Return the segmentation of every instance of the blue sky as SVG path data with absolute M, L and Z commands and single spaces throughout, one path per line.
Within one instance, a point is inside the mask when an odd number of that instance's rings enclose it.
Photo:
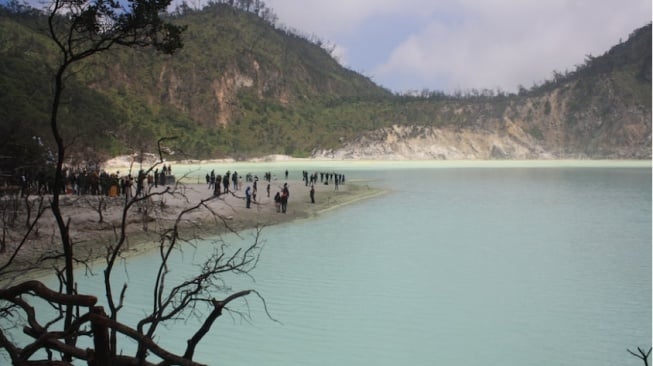
M 625 41 L 632 31 L 651 22 L 652 13 L 650 0 L 381 0 L 265 0 L 266 5 L 276 13 L 279 19 L 278 23 L 336 45 L 336 54 L 345 66 L 370 77 L 377 83 L 395 92 L 427 89 L 444 91 L 450 93 L 471 88 L 516 91 L 519 84 L 527 87 L 551 78 L 553 71 L 573 70 L 575 66 L 583 63 L 587 54 L 598 56 L 620 41 Z

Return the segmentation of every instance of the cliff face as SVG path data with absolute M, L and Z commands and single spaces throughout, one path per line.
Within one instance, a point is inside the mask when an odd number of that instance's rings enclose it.
M 452 159 L 563 159 L 567 158 L 616 159 L 651 159 L 651 109 L 634 99 L 625 99 L 613 90 L 613 80 L 600 80 L 601 88 L 592 96 L 578 105 L 578 82 L 572 82 L 543 95 L 510 100 L 503 108 L 496 103 L 470 103 L 455 111 L 463 119 L 463 124 L 434 126 L 398 124 L 365 133 L 335 149 L 315 150 L 311 156 L 318 158 L 349 159 Z M 434 121 L 440 119 L 437 112 L 433 116 Z M 451 111 L 442 109 L 442 113 L 451 113 Z
M 365 133 L 335 149 L 313 151 L 314 157 L 381 159 L 546 159 L 569 158 L 614 159 L 651 159 L 651 38 L 651 24 L 634 31 L 626 42 L 618 44 L 599 57 L 589 57 L 585 64 L 572 73 L 557 75 L 553 80 L 533 90 L 510 96 L 476 97 L 441 103 L 439 108 L 426 109 L 423 105 L 415 107 L 428 112 L 431 123 L 415 123 L 410 120 L 397 121 L 394 125 Z
M 399 126 L 385 127 L 346 143 L 340 148 L 314 151 L 311 157 L 322 159 L 407 160 L 482 160 L 505 159 L 529 160 L 536 159 L 651 159 L 650 128 L 648 130 L 648 148 L 646 144 L 618 145 L 610 149 L 599 145 L 599 151 L 588 151 L 581 147 L 578 152 L 566 145 L 549 146 L 534 138 L 516 123 L 506 121 L 504 130 L 498 131 L 487 131 L 468 129 L 458 130 L 425 126 Z M 640 139 L 642 128 L 637 125 L 632 128 L 621 132 L 628 139 Z
M 424 126 L 396 126 L 386 127 L 360 137 L 354 141 L 346 143 L 342 148 L 330 150 L 319 150 L 312 153 L 314 158 L 340 159 L 419 160 L 457 160 L 502 158 L 529 159 L 549 157 L 543 147 L 529 138 L 522 139 L 518 136 L 502 136 L 498 133 L 489 131 L 475 131 L 468 129 L 457 131 L 447 128 L 439 128 Z

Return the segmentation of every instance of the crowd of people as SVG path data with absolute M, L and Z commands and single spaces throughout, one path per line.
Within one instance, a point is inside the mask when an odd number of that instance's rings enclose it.
M 338 186 L 345 183 L 345 175 L 333 172 L 315 172 L 309 175 L 308 171 L 303 171 L 302 176 L 306 186 L 311 185 L 317 184 L 317 178 L 319 174 L 321 184 L 328 185 L 331 183 L 335 185 L 335 190 L 338 190 Z
M 117 196 L 122 195 L 129 197 L 143 195 L 146 188 L 150 186 L 168 185 L 174 183 L 171 166 L 164 164 L 161 168 L 149 173 L 142 169 L 134 176 L 130 173 L 121 176 L 120 171 L 111 174 L 104 170 L 88 170 L 84 168 L 77 169 L 71 168 L 64 168 L 59 186 L 59 194 Z M 55 173 L 40 169 L 33 173 L 26 171 L 18 174 L 13 181 L 19 188 L 21 197 L 33 194 L 53 194 L 55 187 Z
M 140 169 L 136 175 L 129 173 L 121 175 L 120 170 L 113 173 L 97 169 L 80 169 L 64 168 L 60 186 L 60 194 L 84 195 L 101 195 L 113 197 L 122 196 L 128 198 L 141 196 L 145 194 L 149 188 L 169 185 L 175 183 L 171 165 L 164 164 L 161 168 L 147 171 Z M 228 193 L 234 193 L 243 189 L 244 184 L 245 204 L 246 208 L 251 208 L 252 202 L 259 203 L 260 199 L 258 192 L 260 185 L 258 175 L 247 173 L 244 178 L 236 171 L 227 170 L 224 174 L 216 174 L 214 169 L 205 175 L 207 187 L 216 197 Z M 43 170 L 39 170 L 34 174 L 25 173 L 18 175 L 16 185 L 20 190 L 21 197 L 30 194 L 53 194 L 54 185 L 54 174 L 48 174 Z M 304 169 L 302 173 L 302 179 L 306 187 L 310 187 L 309 192 L 310 203 L 315 203 L 316 185 L 333 185 L 336 191 L 345 181 L 345 175 L 333 172 L 316 172 L 310 173 Z M 286 214 L 290 195 L 289 185 L 285 183 L 279 186 L 273 198 L 277 212 Z M 265 196 L 270 199 L 272 182 L 279 179 L 268 171 L 263 174 L 261 183 L 265 185 Z M 287 169 L 282 174 L 286 182 L 289 178 L 289 173 Z
M 259 176 L 248 172 L 244 178 L 236 171 L 232 172 L 228 170 L 223 174 L 216 174 L 215 170 L 206 173 L 205 178 L 206 183 L 215 196 L 219 196 L 224 194 L 233 193 L 242 189 L 243 184 L 247 185 L 244 192 L 245 207 L 249 209 L 252 203 L 260 203 L 257 199 L 259 184 Z M 302 179 L 307 188 L 310 184 L 309 197 L 311 203 L 315 203 L 315 196 L 316 192 L 315 185 L 319 183 L 325 185 L 333 184 L 336 191 L 345 181 L 345 175 L 333 172 L 314 172 L 302 171 Z M 279 189 L 276 193 L 273 198 L 277 212 L 286 214 L 290 195 L 289 187 L 286 181 Z M 272 181 L 278 179 L 270 172 L 263 173 L 263 184 L 265 184 L 265 190 L 266 197 L 270 198 Z M 289 177 L 289 172 L 285 170 L 283 176 L 287 181 Z

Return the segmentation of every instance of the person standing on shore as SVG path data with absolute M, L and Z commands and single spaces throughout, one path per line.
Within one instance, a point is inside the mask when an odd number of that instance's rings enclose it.
M 124 179 L 123 188 L 124 186 L 123 191 L 127 199 L 131 199 L 132 197 L 132 185 L 133 181 L 131 176 L 129 173 L 128 176 Z
M 310 193 L 309 193 L 312 205 L 313 204 L 315 203 L 315 189 L 313 184 L 311 184 Z
M 281 195 L 281 207 L 282 213 L 286 213 L 287 209 L 287 205 L 289 197 L 289 191 L 287 183 L 284 183 L 284 184 Z
M 248 185 L 245 191 L 246 201 L 246 208 L 249 209 L 251 204 L 251 187 Z
M 222 179 L 221 175 L 218 174 L 215 178 L 215 182 L 213 188 L 214 196 L 219 197 L 220 195 L 220 188 Z
M 223 177 L 223 192 L 225 193 L 229 193 L 229 185 L 230 171 L 227 171 Z
M 253 190 L 252 194 L 254 202 L 256 202 L 257 188 L 258 177 L 257 179 L 256 177 L 253 183 Z
M 278 213 L 280 212 L 281 204 L 281 197 L 280 192 L 277 192 L 274 197 L 275 205 L 277 214 Z

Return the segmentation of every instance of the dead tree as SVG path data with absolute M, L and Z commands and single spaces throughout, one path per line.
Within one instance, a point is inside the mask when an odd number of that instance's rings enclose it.
M 103 211 L 106 211 L 107 205 L 106 198 L 102 195 L 94 196 L 93 199 L 85 198 L 85 204 L 90 208 L 94 210 L 98 215 L 98 219 L 97 224 L 103 224 L 104 220 Z
M 645 352 L 642 348 L 638 347 L 637 349 L 639 353 L 640 354 L 635 353 L 629 349 L 626 350 L 632 355 L 642 360 L 645 366 L 649 366 L 648 359 L 653 349 L 653 347 L 649 348 L 648 352 Z
M 258 295 L 257 291 L 249 289 L 236 292 L 221 299 L 214 298 L 217 293 L 224 293 L 224 286 L 220 277 L 224 273 L 248 274 L 256 265 L 260 255 L 259 228 L 253 241 L 248 247 L 228 251 L 226 243 L 215 247 L 214 253 L 205 259 L 198 274 L 168 288 L 166 278 L 171 271 L 168 262 L 174 252 L 181 249 L 182 235 L 181 227 L 185 215 L 196 210 L 204 209 L 210 214 L 216 213 L 207 204 L 216 198 L 210 197 L 190 206 L 179 213 L 172 225 L 161 232 L 159 247 L 160 262 L 153 287 L 152 304 L 148 314 L 137 322 L 136 326 L 129 326 L 119 320 L 119 313 L 124 305 L 127 283 L 117 292 L 112 286 L 111 276 L 127 238 L 126 221 L 121 224 L 121 236 L 107 248 L 106 265 L 103 272 L 108 309 L 97 306 L 98 296 L 75 293 L 66 295 L 63 284 L 59 290 L 49 289 L 39 281 L 26 281 L 0 290 L 0 312 L 5 319 L 22 318 L 27 319 L 22 331 L 34 340 L 28 344 L 19 347 L 0 331 L 0 346 L 8 353 L 14 365 L 42 364 L 47 365 L 72 365 L 72 359 L 84 360 L 90 365 L 151 365 L 146 356 L 153 355 L 163 360 L 164 364 L 187 365 L 200 365 L 193 360 L 196 347 L 230 303 L 252 293 Z M 158 346 L 154 340 L 158 327 L 181 317 L 198 316 L 194 313 L 205 303 L 209 308 L 209 314 L 202 320 L 199 329 L 189 338 L 185 348 L 173 353 Z M 117 334 L 122 334 L 137 342 L 138 348 L 134 355 L 118 355 Z M 39 322 L 43 317 L 27 298 L 38 298 L 48 302 L 55 313 L 46 323 Z M 57 320 L 64 319 L 69 305 L 74 309 L 73 322 L 58 329 L 54 325 Z M 90 349 L 81 348 L 77 343 L 67 344 L 66 338 L 77 340 L 83 337 L 91 337 L 94 347 Z M 123 221 L 127 219 L 127 214 L 143 197 L 132 197 L 123 209 Z M 31 360 L 38 350 L 47 350 L 51 356 L 46 360 Z M 176 195 L 176 191 L 172 188 L 150 194 L 149 198 L 161 195 Z M 53 357 L 54 352 L 71 357 L 70 362 Z M 216 214 L 216 219 L 224 219 Z
M 12 224 L 4 220 L 4 213 L 2 213 L 3 217 L 2 224 L 3 229 L 2 240 L 4 259 L 0 264 L 0 279 L 7 281 L 20 275 L 20 271 L 32 268 L 28 266 L 22 265 L 22 269 L 17 269 L 13 266 L 19 254 L 25 247 L 29 240 L 30 236 L 38 235 L 38 226 L 40 218 L 44 215 L 50 206 L 45 205 L 44 198 L 41 196 L 32 203 L 37 203 L 33 219 L 31 218 L 32 213 L 31 209 L 26 210 L 28 218 L 26 222 L 26 227 L 23 231 L 17 230 L 20 226 Z M 37 265 L 35 262 L 30 265 Z
M 59 281 L 58 289 L 49 288 L 39 281 L 30 280 L 2 285 L 0 291 L 0 348 L 11 360 L 14 365 L 72 365 L 75 360 L 81 360 L 92 366 L 115 365 L 151 365 L 150 354 L 158 357 L 163 365 L 200 365 L 193 360 L 196 347 L 230 303 L 257 291 L 251 290 L 239 291 L 218 300 L 216 294 L 225 289 L 220 277 L 227 272 L 247 275 L 257 264 L 260 251 L 258 235 L 250 246 L 229 252 L 225 245 L 216 247 L 215 252 L 207 258 L 198 274 L 175 285 L 168 286 L 166 279 L 170 271 L 168 263 L 172 253 L 180 249 L 184 240 L 180 232 L 185 215 L 196 210 L 205 210 L 224 222 L 207 204 L 213 197 L 201 201 L 178 213 L 173 224 L 161 232 L 159 246 L 160 264 L 153 289 L 153 302 L 146 316 L 133 326 L 123 323 L 119 316 L 125 301 L 127 285 L 114 290 L 111 279 L 118 259 L 122 257 L 127 241 L 128 213 L 142 201 L 181 193 L 179 184 L 157 192 L 148 192 L 125 198 L 120 227 L 115 239 L 106 246 L 106 262 L 102 273 L 105 287 L 103 294 L 84 294 L 77 292 L 75 265 L 86 265 L 85 259 L 76 255 L 70 229 L 71 221 L 62 214 L 60 197 L 66 148 L 58 119 L 65 81 L 73 66 L 90 57 L 107 51 L 115 46 L 138 47 L 153 47 L 160 52 L 171 54 L 181 46 L 182 27 L 167 22 L 160 16 L 170 4 L 170 0 L 131 0 L 127 2 L 108 0 L 53 0 L 48 9 L 47 24 L 49 35 L 60 53 L 59 64 L 55 68 L 50 124 L 56 147 L 54 186 L 47 211 L 40 207 L 9 255 L 0 264 L 0 279 L 6 279 L 10 273 L 21 272 L 23 268 L 16 269 L 16 260 L 42 216 L 50 213 L 56 223 L 55 245 L 59 250 L 45 254 L 35 261 L 40 264 L 50 263 Z M 154 341 L 157 329 L 175 318 L 198 315 L 195 311 L 204 303 L 212 309 L 183 349 L 175 353 L 161 347 Z M 119 354 L 118 333 L 136 341 L 137 349 L 133 355 Z M 29 340 L 16 340 L 11 331 L 11 326 L 22 330 Z M 53 315 L 46 317 L 34 303 L 46 302 Z M 92 347 L 80 346 L 81 338 L 90 338 Z M 99 296 L 105 297 L 108 309 L 97 305 Z M 148 170 L 163 162 L 161 143 L 167 140 L 159 140 L 160 161 Z

